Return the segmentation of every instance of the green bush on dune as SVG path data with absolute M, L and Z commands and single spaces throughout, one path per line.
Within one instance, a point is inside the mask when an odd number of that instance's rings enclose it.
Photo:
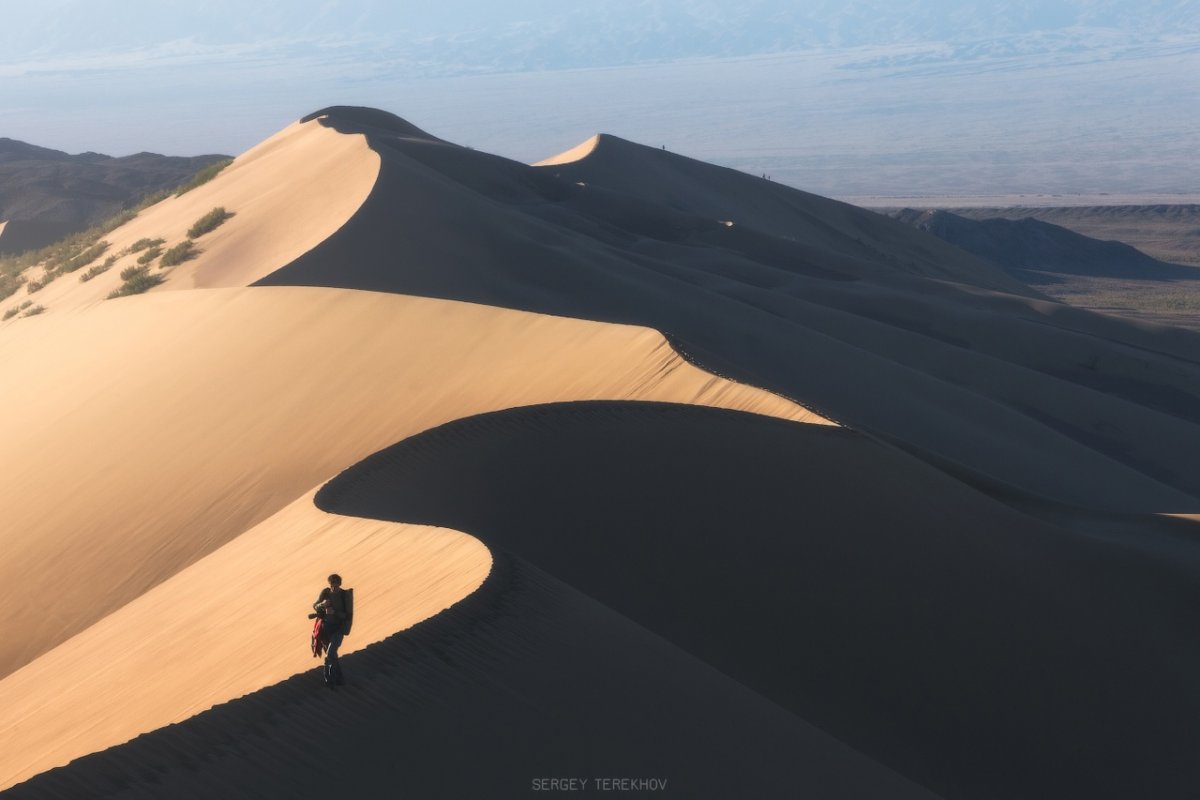
M 33 305 L 31 300 L 26 300 L 19 304 L 8 309 L 3 316 L 3 320 L 7 320 Z
M 105 252 L 110 246 L 107 241 L 100 241 L 76 255 L 61 263 L 60 267 L 60 271 L 64 273 L 73 272 L 89 264 Z
M 198 219 L 188 231 L 188 238 L 195 239 L 219 227 L 226 220 L 235 214 L 229 212 L 223 207 L 216 207 L 202 217 Z
M 28 317 L 35 316 L 44 312 L 46 309 L 43 305 L 38 305 L 32 307 L 25 311 L 25 313 L 21 316 Z
M 117 255 L 112 255 L 107 258 L 103 264 L 91 267 L 79 276 L 80 282 L 86 282 L 111 268 L 117 259 Z
M 160 263 L 160 268 L 172 267 L 182 263 L 194 257 L 197 253 L 194 249 L 194 242 L 190 239 L 185 239 L 183 242 L 168 249 L 162 256 Z
M 190 179 L 177 190 L 175 196 L 180 196 L 191 190 L 196 188 L 210 181 L 233 162 L 233 159 L 224 159 L 226 160 L 216 162 L 205 167 L 196 172 Z
M 171 196 L 171 191 L 161 191 L 146 196 L 134 207 L 122 211 L 87 230 L 72 234 L 57 242 L 42 248 L 10 256 L 0 256 L 0 300 L 16 292 L 26 282 L 21 272 L 37 265 L 43 265 L 48 275 L 58 275 L 62 271 L 73 271 L 86 265 L 104 252 L 108 245 L 104 242 L 104 248 L 93 252 L 92 247 L 98 247 L 100 237 L 134 219 L 139 212 Z
M 148 250 L 141 254 L 137 259 L 137 264 L 142 265 L 147 265 L 156 258 L 163 252 L 161 247 L 153 246 Z
M 163 276 L 157 274 L 151 275 L 145 265 L 140 267 L 130 267 L 123 270 L 120 274 L 124 282 L 121 287 L 108 294 L 108 300 L 120 297 L 142 293 L 164 282 Z
M 159 246 L 165 243 L 165 239 L 159 238 L 141 238 L 132 244 L 128 249 L 130 253 L 140 252 L 140 251 Z
M 25 283 L 25 279 L 18 274 L 0 274 L 0 300 L 7 298 L 18 291 L 21 286 Z

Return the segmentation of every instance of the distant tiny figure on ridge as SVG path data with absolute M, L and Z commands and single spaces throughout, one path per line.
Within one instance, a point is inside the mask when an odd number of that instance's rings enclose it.
M 330 574 L 327 579 L 330 586 L 321 590 L 318 599 L 313 605 L 315 613 L 310 618 L 316 617 L 312 639 L 313 655 L 317 658 L 323 651 L 325 655 L 323 675 L 326 684 L 331 690 L 345 683 L 338 657 L 338 652 L 344 638 L 351 630 L 353 618 L 353 589 L 343 589 L 340 574 Z

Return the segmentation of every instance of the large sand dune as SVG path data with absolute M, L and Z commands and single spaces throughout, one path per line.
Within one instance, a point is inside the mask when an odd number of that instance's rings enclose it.
M 468 414 L 555 399 L 650 398 L 727 405 L 809 419 L 815 416 L 765 391 L 735 386 L 684 363 L 656 332 L 448 302 L 349 291 L 282 288 L 171 293 L 124 299 L 79 313 L 32 319 L 0 338 L 0 363 L 10 381 L 0 433 L 7 456 L 0 465 L 0 480 L 6 487 L 0 581 L 13 588 L 16 613 L 41 619 L 36 631 L 6 646 L 0 669 L 5 675 L 246 530 L 345 467 L 406 435 Z M 48 595 L 35 590 L 48 582 L 58 588 Z
M 310 678 L 291 680 L 39 778 L 25 787 L 33 796 L 66 797 L 86 786 L 112 797 L 147 797 L 139 772 L 155 775 L 154 790 L 197 799 L 218 790 L 244 798 L 352 786 L 365 793 L 401 790 L 421 796 L 523 796 L 543 774 L 658 776 L 689 797 L 770 796 L 784 786 L 799 796 L 890 797 L 922 796 L 887 767 L 947 798 L 1183 797 L 1197 779 L 1200 649 L 1189 635 L 1199 584 L 1195 523 L 1128 517 L 1101 524 L 1062 507 L 1018 512 L 900 453 L 842 429 L 788 424 L 759 416 L 665 404 L 572 403 L 516 409 L 453 422 L 404 441 L 341 474 L 317 495 L 316 504 L 336 513 L 448 525 L 477 533 L 495 554 L 495 567 L 478 592 L 448 612 L 347 658 L 356 684 L 332 703 Z M 329 744 L 340 769 L 297 757 L 312 738 L 305 721 L 329 715 L 347 738 Z M 446 771 L 446 752 L 474 768 Z
M 378 181 L 358 211 L 333 236 L 259 283 L 348 286 L 442 297 L 655 327 L 711 369 L 794 398 L 830 417 L 961 470 L 1057 500 L 1127 511 L 1187 511 L 1200 505 L 1196 410 L 1200 405 L 1200 335 L 1176 329 L 1142 326 L 1042 300 L 999 270 L 931 237 L 878 215 L 663 151 L 601 136 L 575 161 L 534 168 L 416 134 L 401 120 L 353 109 L 330 109 L 321 122 L 350 135 L 362 133 L 382 160 Z
M 1060 508 L 1016 511 L 908 457 L 845 429 L 796 425 L 743 414 L 667 405 L 595 403 L 526 408 L 459 421 L 398 444 L 338 477 L 316 496 L 319 506 L 340 513 L 449 526 L 479 535 L 490 548 L 511 551 L 678 645 L 782 706 L 940 794 L 953 797 L 1132 797 L 1157 780 L 1160 796 L 1175 796 L 1200 782 L 1200 691 L 1193 678 L 1200 665 L 1200 646 L 1189 633 L 1200 597 L 1200 529 L 1195 524 L 1140 516 L 1102 521 Z
M 292 551 L 323 528 L 310 520 L 263 521 L 340 470 L 397 439 L 465 415 L 552 400 L 609 398 L 708 403 L 808 420 L 821 419 L 785 399 L 707 374 L 683 361 L 657 332 L 444 301 L 341 290 L 262 288 L 151 295 L 33 321 L 0 339 L 0 362 L 16 388 L 5 396 L 3 483 L 7 486 L 0 580 L 13 590 L 13 613 L 40 623 L 4 651 L 5 682 L 21 703 L 0 727 L 4 783 L 104 747 L 294 673 L 296 627 L 284 623 L 312 600 L 296 592 L 330 570 L 331 551 Z M 398 544 L 394 556 L 375 565 L 379 582 L 370 594 L 387 591 L 385 573 L 409 557 Z M 259 620 L 224 634 L 224 612 L 242 618 L 245 604 Z M 382 607 L 380 621 L 381 633 L 392 633 L 409 617 Z M 136 698 L 118 720 L 111 719 L 111 701 L 126 692 Z M 33 716 L 56 721 L 37 736 L 25 726 Z M 143 647 L 131 648 L 121 631 L 147 631 Z M 480 577 L 469 571 L 447 577 L 459 588 Z M 209 661 L 187 658 L 193 647 L 207 652 Z M 430 614 L 450 603 L 436 594 Z M 130 676 L 155 674 L 153 682 L 130 682 Z M 252 651 L 245 673 L 235 660 Z M 344 557 L 354 563 L 354 545 L 347 541 Z M 260 523 L 267 527 L 253 535 L 242 532 Z
M 61 277 L 38 294 L 48 312 L 0 326 L 0 486 L 0 581 L 11 591 L 10 614 L 36 623 L 0 651 L 0 785 L 26 797 L 293 796 L 315 790 L 519 797 L 561 768 L 594 776 L 667 777 L 683 796 L 997 797 L 1174 796 L 1195 783 L 1200 711 L 1194 626 L 1200 462 L 1200 336 L 1172 328 L 1131 323 L 1053 303 L 996 269 L 893 219 L 605 135 L 533 167 L 447 143 L 386 112 L 333 107 L 309 116 L 250 151 L 208 184 L 149 209 L 108 237 L 116 253 L 145 236 L 176 241 L 205 210 L 222 205 L 236 215 L 197 242 L 202 252 L 145 296 L 103 301 L 123 264 L 85 284 Z M 329 693 L 309 674 L 304 614 L 326 572 L 338 569 L 358 591 L 361 616 L 346 651 L 352 686 Z M 321 723 L 338 730 L 329 755 L 354 765 L 340 772 L 321 760 L 309 732 Z M 715 413 L 631 401 L 711 406 L 754 414 Z
M 194 222 L 217 206 L 234 214 L 220 228 L 196 238 L 196 257 L 175 268 L 160 269 L 156 260 L 150 270 L 167 278 L 156 292 L 201 287 L 244 286 L 262 274 L 287 264 L 338 229 L 367 196 L 376 179 L 380 161 L 360 136 L 339 135 L 314 121 L 307 123 L 297 122 L 238 157 L 212 181 L 179 196 L 173 196 L 145 210 L 133 220 L 101 238 L 109 243 L 106 255 L 122 253 L 140 239 L 163 239 L 165 249 L 181 243 Z M 73 273 L 52 282 L 32 297 L 51 314 L 100 303 L 121 284 L 120 271 L 135 264 L 144 251 L 124 253 L 108 271 L 83 284 Z M 30 277 L 39 277 L 41 269 L 29 270 Z M 24 290 L 9 301 L 26 299 Z

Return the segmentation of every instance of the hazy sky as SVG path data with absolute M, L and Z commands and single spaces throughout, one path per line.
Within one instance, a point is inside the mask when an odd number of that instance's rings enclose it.
M 734 4 L 707 0 L 611 0 L 584 4 L 550 0 L 407 2 L 296 0 L 260 2 L 147 0 L 0 0 L 0 135 L 74 152 L 238 153 L 305 113 L 330 104 L 347 103 L 384 107 L 443 137 L 523 160 L 543 158 L 601 129 L 782 179 L 824 193 L 932 191 L 1196 191 L 1200 172 L 1190 156 L 1200 116 L 1200 3 L 1049 0 L 1034 2 L 751 0 Z

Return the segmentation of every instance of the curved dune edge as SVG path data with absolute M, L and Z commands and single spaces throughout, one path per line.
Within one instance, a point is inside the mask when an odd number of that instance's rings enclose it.
M 380 156 L 368 147 L 365 136 L 342 134 L 316 120 L 296 122 L 241 155 L 211 181 L 180 196 L 171 197 L 141 212 L 136 218 L 102 237 L 110 246 L 104 256 L 116 254 L 142 238 L 163 238 L 165 249 L 183 241 L 194 222 L 217 206 L 235 214 L 219 227 L 195 240 L 198 256 L 175 267 L 160 270 L 156 259 L 149 270 L 167 279 L 151 293 L 191 288 L 245 286 L 294 260 L 337 231 L 365 201 L 374 186 L 380 170 Z M 100 303 L 121 284 L 120 270 L 136 265 L 140 252 L 121 257 L 108 271 L 82 284 L 77 273 L 64 275 L 36 294 L 36 302 L 45 306 L 47 315 Z M 24 292 L 13 297 L 24 300 Z
M 0 437 L 7 457 L 0 461 L 0 511 L 7 524 L 0 532 L 0 581 L 14 597 L 14 614 L 40 620 L 37 631 L 0 652 L 0 676 L 31 660 L 264 519 L 328 477 L 397 440 L 459 417 L 513 406 L 579 399 L 649 399 L 722 406 L 806 421 L 819 418 L 781 397 L 714 376 L 686 363 L 656 331 L 446 301 L 335 289 L 259 287 L 129 297 L 69 315 L 35 318 L 0 337 L 0 365 L 10 383 L 0 402 Z
M 304 617 L 329 571 L 336 567 L 356 586 L 357 620 L 341 651 L 347 655 L 440 612 L 479 587 L 491 567 L 490 551 L 477 539 L 455 531 L 330 515 L 315 509 L 310 492 L 267 520 L 0 682 L 6 697 L 5 722 L 0 728 L 0 788 L 5 788 L 51 768 L 190 717 L 213 706 L 275 684 L 321 663 L 305 651 L 312 623 Z M 314 691 L 324 691 L 314 676 Z
M 947 797 L 1131 797 L 1153 784 L 1163 797 L 1180 796 L 1200 778 L 1200 694 L 1193 680 L 1200 661 L 1193 614 L 1200 598 L 1200 544 L 1193 524 L 1143 515 L 1104 515 L 1055 506 L 1035 517 L 851 430 L 799 425 L 730 411 L 673 404 L 578 402 L 507 410 L 451 422 L 378 452 L 330 481 L 314 498 L 318 506 L 335 513 L 453 527 L 480 537 L 493 551 L 524 559 L 872 758 Z M 792 796 L 844 796 L 793 790 Z
M 259 596 L 242 574 L 257 576 L 290 621 L 283 637 L 296 652 L 295 616 L 330 569 L 346 572 L 350 584 L 364 585 L 340 557 L 332 566 L 327 554 L 283 571 L 296 578 L 300 599 L 275 572 L 287 549 L 261 574 L 256 559 L 242 558 L 218 579 L 195 578 L 187 568 L 208 554 L 227 564 L 222 545 L 241 551 L 268 534 L 259 532 L 240 545 L 242 533 L 275 515 L 318 483 L 385 446 L 452 419 L 515 406 L 580 399 L 646 399 L 724 407 L 808 422 L 825 422 L 784 398 L 711 375 L 685 362 L 656 331 L 447 301 L 337 289 L 257 288 L 149 295 L 42 320 L 0 339 L 0 361 L 16 388 L 3 398 L 0 434 L 11 457 L 0 463 L 0 479 L 9 489 L 0 506 L 9 524 L 0 534 L 0 578 L 10 590 L 15 616 L 45 621 L 6 655 L 6 671 L 25 664 L 0 684 L 21 697 L 21 711 L 7 714 L 0 740 L 15 780 L 294 674 L 295 658 L 243 665 L 237 658 L 258 647 L 262 629 L 246 622 L 241 595 Z M 231 647 L 215 668 L 157 678 L 152 692 L 140 676 L 176 645 L 194 654 L 197 630 L 221 633 Z M 132 726 L 119 721 L 111 703 L 88 700 L 122 691 L 137 692 L 134 708 L 160 709 L 151 721 L 130 713 Z M 146 602 L 190 623 L 153 634 Z M 181 593 L 171 601 L 143 599 L 151 591 Z M 144 633 L 145 646 L 130 642 L 129 629 Z M 372 547 L 384 546 L 376 524 Z M 404 622 L 393 617 L 389 633 Z
M 581 143 L 567 150 L 543 160 L 536 162 L 531 165 L 536 167 L 557 165 L 579 161 L 591 154 L 599 144 L 602 134 L 598 133 Z

